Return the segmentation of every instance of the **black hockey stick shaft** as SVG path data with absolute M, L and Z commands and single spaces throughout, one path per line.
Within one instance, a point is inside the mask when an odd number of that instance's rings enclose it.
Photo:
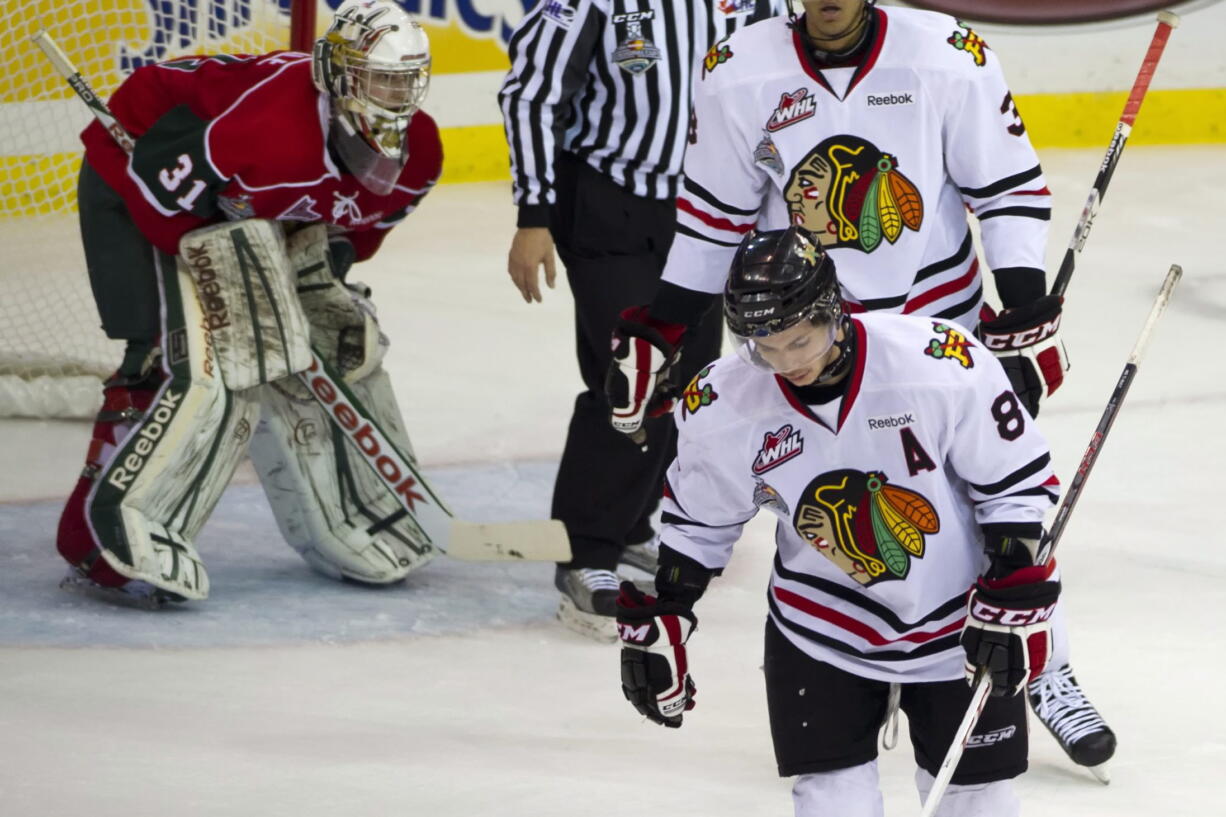
M 1182 274 L 1182 268 L 1178 265 L 1172 265 L 1152 306 L 1150 313 L 1119 378 L 1085 452 L 1066 492 L 1050 529 L 1042 558 L 1045 563 L 1051 559 L 1055 549 L 1066 528 L 1068 520 L 1080 497 L 1084 486 L 1115 421 L 1138 370 L 1142 356 L 1158 320 L 1166 309 L 1174 289 Z
M 561 522 L 554 520 L 485 524 L 466 522 L 455 517 L 407 455 L 393 441 L 331 365 L 312 347 L 312 367 L 296 375 L 336 428 L 347 439 L 403 509 L 398 518 L 411 517 L 415 526 L 438 550 L 456 558 L 475 560 L 509 560 L 570 561 L 570 544 Z M 132 153 L 135 141 L 47 32 L 39 31 L 31 38 L 123 150 Z
M 1063 296 L 1069 284 L 1077 259 L 1093 226 L 1093 221 L 1099 209 L 1145 97 L 1172 30 L 1179 26 L 1180 18 L 1171 11 L 1160 11 L 1158 15 L 1158 24 L 1123 111 L 1117 123 L 1114 134 L 1073 234 L 1050 294 Z

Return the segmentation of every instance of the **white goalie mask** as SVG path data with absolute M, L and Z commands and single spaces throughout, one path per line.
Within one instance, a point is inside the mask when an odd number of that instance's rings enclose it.
M 407 158 L 407 130 L 413 114 L 420 108 L 428 90 L 431 62 L 428 39 L 423 29 L 404 10 L 389 0 L 351 0 L 340 7 L 327 33 L 315 43 L 312 61 L 312 75 L 315 86 L 332 97 L 334 110 L 331 142 L 347 168 L 365 187 L 382 196 L 391 191 Z

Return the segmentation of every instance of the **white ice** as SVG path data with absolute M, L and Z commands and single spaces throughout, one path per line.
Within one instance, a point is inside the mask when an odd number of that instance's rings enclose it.
M 201 537 L 215 592 L 207 602 L 158 613 L 116 608 L 55 589 L 63 568 L 52 547 L 59 498 L 71 484 L 85 446 L 83 424 L 0 422 L 0 654 L 0 816 L 5 817 L 166 814 L 172 817 L 454 815 L 537 817 L 658 813 L 747 817 L 791 814 L 787 783 L 774 774 L 759 667 L 770 547 L 765 519 L 751 526 L 728 571 L 697 607 L 701 625 L 690 644 L 699 702 L 680 730 L 663 730 L 640 719 L 620 697 L 616 648 L 584 640 L 556 624 L 550 566 L 433 563 L 400 587 L 371 591 L 318 579 L 281 543 L 257 485 L 243 472 Z M 1226 670 L 1221 623 L 1226 617 L 1218 467 L 1226 460 L 1226 383 L 1223 148 L 1130 148 L 1125 155 L 1070 287 L 1064 332 L 1074 370 L 1040 417 L 1066 484 L 1079 460 L 1168 266 L 1177 261 L 1186 271 L 1061 546 L 1076 673 L 1121 739 L 1109 788 L 1070 764 L 1040 725 L 1032 734 L 1031 771 L 1018 782 L 1026 814 L 1086 817 L 1226 814 L 1218 775 L 1226 765 L 1226 718 L 1216 696 Z M 544 516 L 577 378 L 565 281 L 539 305 L 522 304 L 503 271 L 514 218 L 506 184 L 441 187 L 393 236 L 381 257 L 356 273 L 372 285 L 394 345 L 389 362 L 418 451 L 447 498 L 465 515 L 487 519 Z M 1042 156 L 1056 200 L 1049 263 L 1055 271 L 1101 157 L 1097 151 L 1048 151 Z M 903 746 L 881 758 L 887 814 L 918 814 L 904 732 Z

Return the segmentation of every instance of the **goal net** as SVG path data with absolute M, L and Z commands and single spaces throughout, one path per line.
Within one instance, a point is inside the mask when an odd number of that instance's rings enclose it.
M 92 417 L 101 402 L 100 381 L 113 371 L 121 358 L 122 344 L 105 338 L 91 294 L 77 227 L 75 187 L 83 150 L 78 135 L 91 119 L 88 111 L 29 38 L 40 29 L 48 31 L 102 98 L 106 98 L 130 72 L 143 65 L 183 55 L 206 53 L 261 53 L 289 47 L 291 0 L 19 0 L 6 6 L 0 44 L 0 417 Z

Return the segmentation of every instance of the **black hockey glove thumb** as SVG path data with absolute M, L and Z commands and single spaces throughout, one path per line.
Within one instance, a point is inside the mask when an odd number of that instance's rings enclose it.
M 621 660 L 622 689 L 625 696 L 640 713 L 656 723 L 673 728 L 681 727 L 684 712 L 694 708 L 696 689 L 689 672 L 685 643 L 696 626 L 696 618 L 687 606 L 674 602 L 662 602 L 641 592 L 630 582 L 623 582 L 618 600 L 617 626 L 622 643 Z
M 616 430 L 632 435 L 637 432 L 646 418 L 660 416 L 671 410 L 679 390 L 672 379 L 672 367 L 679 358 L 680 344 L 686 327 L 653 319 L 645 306 L 635 306 L 623 311 L 613 334 L 613 359 L 606 376 L 605 391 L 611 410 L 610 422 Z

